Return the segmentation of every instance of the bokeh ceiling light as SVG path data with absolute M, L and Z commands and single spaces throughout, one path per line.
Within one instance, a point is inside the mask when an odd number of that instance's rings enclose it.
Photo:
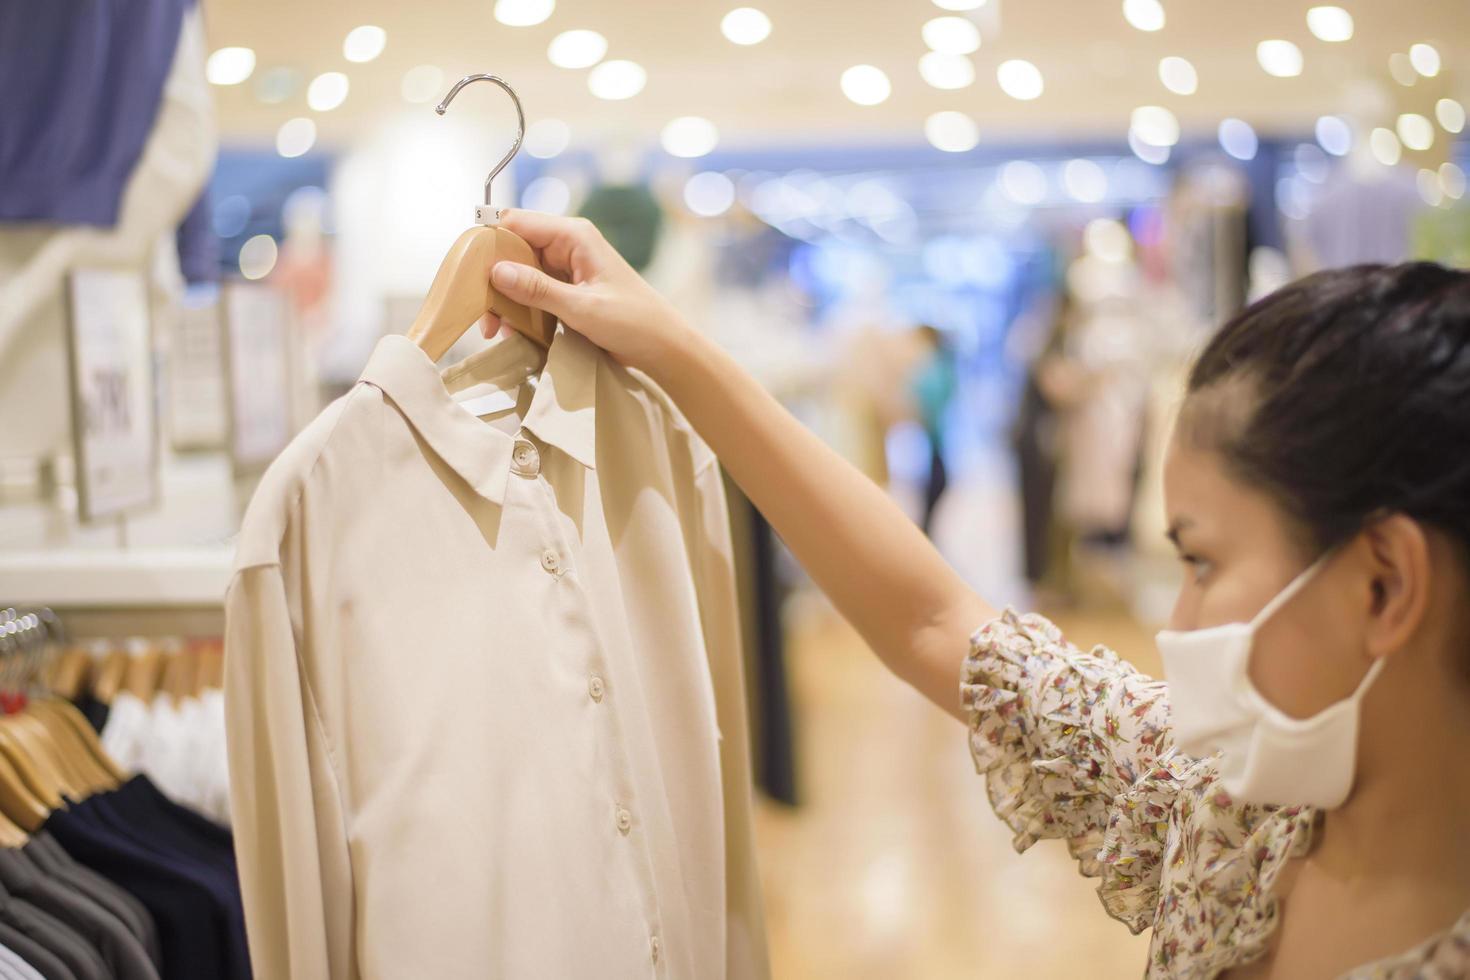
M 1416 186 L 1421 198 L 1428 206 L 1435 207 L 1440 206 L 1444 201 L 1443 189 L 1438 175 L 1435 171 L 1427 169 L 1420 169 L 1416 175 Z
M 886 74 L 880 68 L 866 64 L 853 66 L 844 71 L 840 80 L 841 89 L 848 99 L 859 105 L 870 106 L 879 104 L 886 100 L 891 93 L 891 84 Z
M 1105 262 L 1119 264 L 1127 262 L 1132 252 L 1132 237 L 1123 223 L 1113 218 L 1097 218 L 1089 222 L 1084 230 L 1084 245 L 1089 254 Z
M 1430 149 L 1434 142 L 1434 128 L 1428 117 L 1415 113 L 1406 113 L 1398 116 L 1395 127 L 1399 140 L 1406 148 L 1416 151 L 1424 151 Z
M 1315 127 L 1315 135 L 1318 143 L 1327 152 L 1336 156 L 1346 156 L 1352 147 L 1352 132 L 1347 122 L 1340 117 L 1329 115 L 1318 118 Z
M 550 17 L 555 7 L 555 0 L 495 0 L 494 15 L 496 20 L 508 26 L 519 27 L 533 26 L 542 23 Z
M 1437 49 L 1428 43 L 1416 43 L 1409 49 L 1409 56 L 1410 64 L 1419 75 L 1426 77 L 1432 77 L 1437 76 L 1441 68 L 1441 58 Z
M 1369 142 L 1370 149 L 1375 159 L 1385 166 L 1395 166 L 1402 158 L 1402 146 L 1397 136 L 1391 130 L 1380 127 L 1374 129 L 1370 135 Z
M 297 117 L 289 120 L 281 125 L 276 135 L 276 146 L 278 154 L 285 158 L 295 158 L 303 155 L 311 149 L 315 142 L 317 133 L 314 121 L 306 117 Z
M 1165 26 L 1166 17 L 1164 9 L 1158 0 L 1124 0 L 1122 5 L 1124 17 L 1130 25 L 1141 31 L 1152 32 L 1160 30 Z
M 571 203 L 571 189 L 565 181 L 558 177 L 548 175 L 530 181 L 521 193 L 521 203 L 524 208 L 551 214 L 567 214 Z
M 346 100 L 350 87 L 348 77 L 340 72 L 326 72 L 315 77 L 307 88 L 307 99 L 309 107 L 315 111 L 324 112 L 334 110 Z
M 548 46 L 548 58 L 554 66 L 570 69 L 588 68 L 600 62 L 607 53 L 608 43 L 605 37 L 596 31 L 581 29 L 576 29 L 563 32 L 554 37 Z
M 1018 203 L 1029 206 L 1039 204 L 1046 198 L 1047 184 L 1045 174 L 1038 165 L 1027 161 L 1018 160 L 1007 163 L 1001 170 L 1000 179 L 1002 189 L 1010 198 Z
M 1039 69 L 1031 62 L 1019 59 L 1013 59 L 1001 63 L 997 69 L 997 80 L 1003 92 L 1013 98 L 1023 101 L 1033 100 L 1044 92 L 1044 79 Z
M 1449 133 L 1458 134 L 1464 130 L 1466 122 L 1466 110 L 1460 102 L 1449 98 L 1444 98 L 1437 101 L 1435 109 L 1436 117 L 1442 127 Z
M 400 85 L 400 90 L 403 98 L 410 103 L 425 103 L 434 101 L 442 94 L 444 87 L 444 78 L 442 70 L 433 65 L 421 65 L 408 70 L 404 75 Z
M 1418 75 L 1410 60 L 1409 56 L 1401 52 L 1394 52 L 1389 59 L 1389 68 L 1391 76 L 1402 86 L 1412 86 L 1416 83 Z
M 1171 148 L 1167 146 L 1161 146 L 1147 142 L 1140 137 L 1136 130 L 1130 128 L 1128 132 L 1128 145 L 1136 157 L 1145 163 L 1158 166 L 1168 162 L 1171 155 Z
M 249 280 L 259 280 L 268 275 L 274 268 L 278 255 L 278 249 L 275 241 L 269 234 L 259 234 L 247 240 L 241 248 L 238 259 L 239 268 L 242 276 Z
M 937 149 L 948 152 L 966 152 L 979 144 L 979 129 L 974 119 L 963 113 L 956 111 L 940 111 L 927 117 L 924 127 L 926 139 Z
M 1170 147 L 1178 143 L 1180 135 L 1180 127 L 1177 119 L 1171 111 L 1161 106 L 1142 106 L 1133 110 L 1130 119 L 1130 127 L 1144 143 L 1157 147 Z
M 386 33 L 384 29 L 375 25 L 363 25 L 354 29 L 346 36 L 343 46 L 343 55 L 349 62 L 360 63 L 372 62 L 384 51 L 386 43 Z
M 591 70 L 588 76 L 588 87 L 592 94 L 601 99 L 617 101 L 631 98 L 639 94 L 645 87 L 647 80 L 647 73 L 641 65 L 627 60 L 613 60 L 602 62 Z
M 771 33 L 772 25 L 768 16 L 760 9 L 749 7 L 742 7 L 731 10 L 721 21 L 721 30 L 725 37 L 733 43 L 744 46 L 755 45 L 765 40 Z
M 1277 77 L 1286 78 L 1299 76 L 1303 69 L 1303 56 L 1299 47 L 1290 41 L 1281 39 L 1267 39 L 1257 45 L 1257 58 L 1260 65 L 1267 73 Z
M 684 116 L 670 121 L 663 129 L 661 135 L 661 143 L 666 152 L 679 158 L 697 158 L 708 154 L 718 145 L 718 129 L 710 120 L 696 116 Z
M 256 62 L 255 51 L 246 47 L 224 47 L 213 52 L 207 60 L 206 75 L 208 82 L 215 85 L 226 86 L 238 84 L 248 79 L 253 72 Z
M 1190 95 L 1196 93 L 1198 86 L 1198 75 L 1192 63 L 1183 57 L 1169 56 L 1162 59 L 1159 64 L 1159 77 L 1164 86 L 1171 92 L 1181 95 Z
M 1254 129 L 1245 121 L 1234 118 L 1228 118 L 1222 121 L 1218 129 L 1218 140 L 1225 153 L 1238 160 L 1247 161 L 1254 159 L 1258 151 L 1259 141 Z
M 924 81 L 935 88 L 943 90 L 954 90 L 964 88 L 973 84 L 975 80 L 975 70 L 971 61 L 965 55 L 951 55 L 931 50 L 921 57 L 919 65 L 919 72 Z
M 1086 203 L 1099 203 L 1105 199 L 1108 189 L 1108 181 L 1107 174 L 1100 165 L 1090 159 L 1078 158 L 1069 161 L 1063 168 L 1063 183 L 1069 195 L 1079 202 Z
M 1335 6 L 1317 6 L 1309 9 L 1306 15 L 1307 25 L 1312 34 L 1322 41 L 1335 43 L 1349 41 L 1354 35 L 1354 22 L 1350 13 L 1341 7 Z
M 922 37 L 925 43 L 931 50 L 947 54 L 971 54 L 981 47 L 981 36 L 979 30 L 973 22 L 965 18 L 957 16 L 941 16 L 927 21 L 922 28 Z
M 1467 176 L 1464 170 L 1455 163 L 1447 161 L 1440 166 L 1438 174 L 1440 182 L 1446 197 L 1456 200 L 1462 199 L 1465 195 L 1467 190 Z
M 539 159 L 553 158 L 563 152 L 569 144 L 571 135 L 569 126 L 563 120 L 552 118 L 543 118 L 533 123 L 527 128 L 524 140 L 524 146 L 528 154 Z
M 692 175 L 686 182 L 683 195 L 686 206 L 695 214 L 704 217 L 715 217 L 724 213 L 733 205 L 735 198 L 735 188 L 733 182 L 724 174 L 717 171 L 705 171 Z

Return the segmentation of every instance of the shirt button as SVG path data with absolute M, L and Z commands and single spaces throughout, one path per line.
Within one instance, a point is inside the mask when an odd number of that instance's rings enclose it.
M 560 573 L 562 569 L 562 563 L 559 555 L 554 550 L 548 549 L 541 555 L 541 564 L 545 571 L 554 575 Z
M 616 820 L 619 831 L 625 836 L 630 832 L 632 824 L 632 819 L 631 814 L 625 807 L 618 807 L 616 815 Z
M 512 457 L 515 470 L 519 475 L 533 476 L 539 473 L 539 453 L 535 446 L 525 440 L 518 440 L 514 445 Z
M 605 690 L 604 681 L 599 677 L 594 675 L 589 682 L 588 688 L 590 696 L 596 703 L 602 700 Z
M 656 963 L 660 960 L 661 944 L 658 936 L 653 936 L 650 944 L 652 961 Z

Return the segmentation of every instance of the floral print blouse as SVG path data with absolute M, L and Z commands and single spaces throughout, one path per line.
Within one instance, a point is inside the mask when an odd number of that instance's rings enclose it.
M 996 812 L 1013 830 L 1016 850 L 1024 851 L 1041 839 L 1064 838 L 1083 875 L 1102 879 L 1098 891 L 1106 911 L 1136 933 L 1152 928 L 1147 978 L 1209 978 L 1264 954 L 1277 921 L 1273 888 L 1288 859 L 1308 852 L 1318 814 L 1310 808 L 1236 805 L 1218 784 L 1214 761 L 1183 756 L 1172 747 L 1166 684 L 1143 676 L 1103 645 L 1085 653 L 1068 643 L 1048 618 L 1009 609 L 973 634 L 960 687 L 970 719 L 970 749 L 978 772 L 986 774 L 988 798 Z M 1470 977 L 1470 915 L 1468 911 L 1455 926 L 1406 952 L 1350 971 L 1343 980 Z

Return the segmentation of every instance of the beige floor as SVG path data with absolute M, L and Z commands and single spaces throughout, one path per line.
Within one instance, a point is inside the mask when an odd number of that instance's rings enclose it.
M 799 764 L 806 804 L 791 811 L 762 802 L 756 822 L 776 979 L 839 978 L 846 980 L 972 980 L 976 978 L 1137 978 L 1144 972 L 1148 935 L 1134 937 L 1102 911 L 1094 882 L 1080 877 L 1061 842 L 1044 842 L 1023 856 L 1013 851 L 1008 830 L 992 815 L 968 755 L 962 728 L 889 675 L 845 624 L 823 608 L 791 623 L 790 664 L 793 695 L 799 711 Z M 1147 671 L 1158 670 L 1149 639 L 1126 615 L 1106 612 L 1057 615 L 1058 622 L 1079 647 L 1106 642 Z

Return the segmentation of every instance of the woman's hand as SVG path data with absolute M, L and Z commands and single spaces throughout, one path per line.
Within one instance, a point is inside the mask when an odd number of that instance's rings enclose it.
M 623 363 L 659 377 L 693 330 L 674 308 L 623 259 L 589 220 L 507 208 L 501 215 L 501 225 L 523 238 L 534 249 L 544 271 L 509 261 L 497 262 L 491 271 L 494 289 L 514 300 L 548 312 Z M 495 314 L 487 314 L 481 325 L 486 337 L 493 337 L 501 324 Z

